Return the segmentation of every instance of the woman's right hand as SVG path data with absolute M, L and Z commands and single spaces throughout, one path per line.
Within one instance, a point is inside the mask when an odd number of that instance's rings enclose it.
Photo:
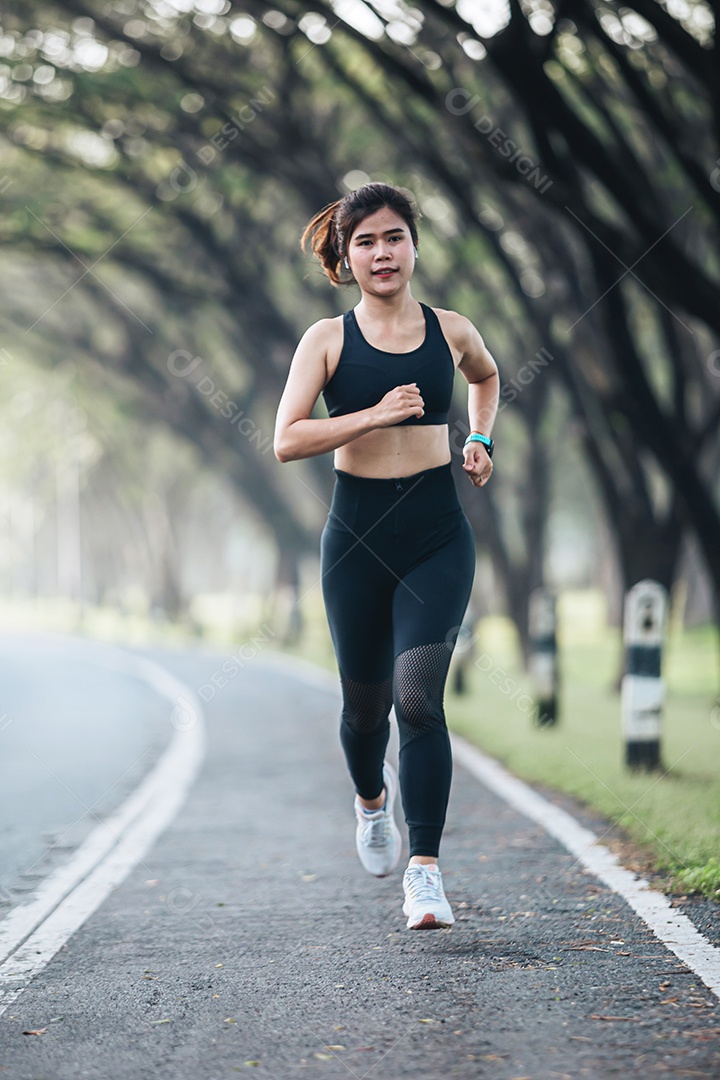
M 402 421 L 411 416 L 422 416 L 424 412 L 424 403 L 416 383 L 399 385 L 388 392 L 372 410 L 375 419 L 379 427 L 391 426 Z

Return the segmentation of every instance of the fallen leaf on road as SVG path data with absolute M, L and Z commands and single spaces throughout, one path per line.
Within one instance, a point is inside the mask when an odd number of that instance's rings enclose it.
M 258 1066 L 260 1065 L 260 1062 L 256 1060 L 249 1060 L 244 1062 L 244 1065 L 249 1067 Z
M 25 1035 L 41 1035 L 47 1032 L 47 1028 L 40 1029 L 36 1029 L 26 1030 L 22 1032 Z
M 164 1019 L 149 1021 L 150 1024 L 156 1025 L 168 1023 L 172 1022 L 170 1018 L 164 1018 Z
M 326 1050 L 335 1051 L 340 1050 L 344 1050 L 347 1048 L 343 1045 L 329 1045 L 325 1047 Z
M 642 959 L 655 960 L 658 958 L 650 954 L 635 954 L 631 952 L 619 950 L 614 950 L 616 955 L 621 956 L 627 956 L 633 958 Z
M 313 1056 L 317 1059 L 325 1061 L 329 1061 L 333 1059 L 333 1054 L 327 1054 L 315 1052 Z
M 419 1019 L 418 1023 L 419 1022 L 425 1024 L 431 1024 L 435 1021 L 431 1018 L 422 1018 L 424 1019 Z
M 590 1018 L 594 1020 L 622 1022 L 624 1021 L 631 1022 L 636 1018 L 630 1017 L 610 1016 L 606 1015 L 592 1014 Z

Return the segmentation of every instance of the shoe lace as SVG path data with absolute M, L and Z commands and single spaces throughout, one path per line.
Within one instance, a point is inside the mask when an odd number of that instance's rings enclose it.
M 381 847 L 386 845 L 390 836 L 390 815 L 384 812 L 381 817 L 374 819 L 371 818 L 363 821 L 362 841 L 365 846 L 370 847 Z
M 419 865 L 410 868 L 407 872 L 407 887 L 413 899 L 418 901 L 437 900 L 442 894 L 441 879 L 438 871 L 428 871 Z

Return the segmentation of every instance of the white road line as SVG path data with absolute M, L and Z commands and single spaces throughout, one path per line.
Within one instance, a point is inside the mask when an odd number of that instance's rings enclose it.
M 156 663 L 109 646 L 88 642 L 83 650 L 84 660 L 91 654 L 94 663 L 141 679 L 173 704 L 171 719 L 175 733 L 159 761 L 119 808 L 93 830 L 70 860 L 42 882 L 31 901 L 12 910 L 0 925 L 0 1016 L 19 996 L 25 987 L 138 863 L 180 808 L 197 774 L 205 753 L 205 731 L 203 711 L 194 692 Z
M 613 853 L 598 841 L 598 837 L 574 819 L 571 814 L 551 803 L 509 772 L 504 767 L 459 736 L 451 733 L 454 759 L 468 770 L 474 777 L 525 816 L 535 821 L 560 842 L 585 867 L 628 903 L 661 942 L 695 973 L 716 996 L 720 999 L 720 951 L 697 929 L 689 918 L 672 907 L 669 900 L 660 892 L 650 887 L 647 881 L 621 866 Z M 339 678 L 319 666 L 315 666 L 316 675 L 306 681 L 333 694 L 339 694 Z M 308 663 L 298 664 L 293 656 L 288 670 L 302 678 L 306 674 Z

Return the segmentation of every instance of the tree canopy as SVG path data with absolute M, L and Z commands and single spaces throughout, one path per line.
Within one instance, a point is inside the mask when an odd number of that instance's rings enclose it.
M 720 223 L 720 102 L 712 9 L 704 3 L 515 0 L 493 9 L 466 2 L 363 0 L 312 3 L 213 0 L 9 1 L 2 16 L 0 110 L 5 167 L 3 238 L 19 267 L 5 291 L 3 310 L 12 345 L 53 361 L 59 343 L 104 379 L 119 376 L 133 386 L 137 413 L 193 442 L 204 461 L 227 476 L 274 538 L 281 576 L 296 581 L 298 558 L 314 550 L 331 479 L 326 461 L 313 459 L 282 470 L 267 449 L 292 350 L 310 320 L 339 312 L 349 295 L 331 289 L 298 248 L 298 235 L 311 213 L 369 177 L 404 184 L 416 194 L 423 216 L 417 279 L 432 303 L 462 311 L 478 325 L 500 368 L 503 387 L 497 430 L 504 445 L 504 467 L 480 503 L 461 493 L 480 543 L 488 549 L 522 639 L 527 640 L 527 595 L 544 580 L 547 522 L 558 456 L 570 449 L 587 461 L 611 525 L 626 586 L 647 575 L 673 585 L 683 534 L 697 535 L 720 609 L 718 232 Z M 459 385 L 451 424 L 451 447 L 457 453 L 467 428 Z M 308 506 L 307 484 L 319 495 Z

